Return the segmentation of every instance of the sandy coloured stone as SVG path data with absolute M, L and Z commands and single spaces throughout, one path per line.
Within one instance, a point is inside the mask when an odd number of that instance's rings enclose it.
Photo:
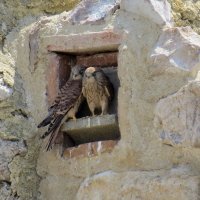
M 120 45 L 122 39 L 120 35 L 115 33 L 111 30 L 110 31 L 94 32 L 83 34 L 64 35 L 60 35 L 48 36 L 43 38 L 44 45 L 46 45 L 49 52 L 50 51 L 62 52 L 71 53 L 79 53 L 84 52 L 84 53 L 104 51 L 113 51 L 117 50 L 119 45 Z
M 134 14 L 134 15 L 138 15 L 142 17 L 144 17 L 154 22 L 159 25 L 169 25 L 172 23 L 171 14 L 170 5 L 167 0 L 158 1 L 152 0 L 147 1 L 145 0 L 136 0 L 132 1 L 128 0 L 123 0 L 121 3 L 121 8 L 125 10 Z
M 114 14 L 114 13 L 119 7 L 120 2 L 119 0 L 101 1 L 100 1 L 87 0 L 83 1 L 78 5 L 76 7 L 69 15 L 66 20 L 73 24 L 98 24 L 98 22 L 100 22 L 104 21 L 107 16 Z
M 56 0 L 46 1 L 3 0 L 0 4 L 1 13 L 0 18 L 0 38 L 4 38 L 1 48 L 8 57 L 0 55 L 1 62 L 7 65 L 7 61 L 12 58 L 13 74 L 6 73 L 5 83 L 15 90 L 11 98 L 1 101 L 1 119 L 6 120 L 9 130 L 3 134 L 3 138 L 16 139 L 5 136 L 7 133 L 23 137 L 29 137 L 26 141 L 28 152 L 22 156 L 14 156 L 9 166 L 11 172 L 10 177 L 11 184 L 1 185 L 0 196 L 4 200 L 12 190 L 21 199 L 61 200 L 66 199 L 92 199 L 121 198 L 119 199 L 168 200 L 178 199 L 194 200 L 198 199 L 199 189 L 199 168 L 200 164 L 199 149 L 190 147 L 198 146 L 198 118 L 199 110 L 198 106 L 199 92 L 199 83 L 194 78 L 199 70 L 197 56 L 192 55 L 181 52 L 184 48 L 190 52 L 190 48 L 179 46 L 181 42 L 179 36 L 173 38 L 173 43 L 178 45 L 181 51 L 175 48 L 175 53 L 180 54 L 178 61 L 184 61 L 183 65 L 189 70 L 185 71 L 172 66 L 170 73 L 163 73 L 161 63 L 155 61 L 155 66 L 149 58 L 166 29 L 163 25 L 172 26 L 170 12 L 174 15 L 166 0 L 153 0 L 145 1 L 121 0 L 120 9 L 115 11 L 111 8 L 104 18 L 90 15 L 98 13 L 97 9 L 86 12 L 88 19 L 83 19 L 84 12 L 79 16 L 74 13 L 74 24 L 66 20 L 74 12 L 66 12 L 73 1 L 60 1 Z M 68 150 L 64 159 L 59 156 L 56 148 L 49 152 L 44 152 L 42 147 L 38 157 L 39 144 L 45 145 L 38 139 L 41 134 L 36 127 L 40 119 L 47 114 L 48 100 L 46 91 L 49 68 L 47 44 L 50 51 L 57 51 L 60 44 L 62 54 L 67 53 L 67 45 L 69 45 L 71 55 L 86 53 L 95 53 L 119 50 L 118 57 L 118 68 L 117 72 L 120 80 L 119 91 L 117 95 L 118 115 L 121 138 L 116 144 L 107 141 L 94 143 L 71 149 L 71 156 Z M 192 9 L 185 10 L 183 5 L 176 10 L 177 21 L 180 26 L 190 25 L 198 31 L 198 13 Z M 32 39 L 31 45 L 29 35 L 35 22 L 41 21 L 39 18 L 45 18 L 49 20 Z M 173 128 L 182 136 L 171 134 L 170 138 L 165 137 L 164 145 L 159 141 L 160 134 Z M 161 120 L 167 126 L 160 124 L 154 125 L 155 116 L 159 118 L 159 114 L 154 112 L 158 104 L 162 105 L 167 111 L 160 110 Z M 18 109 L 26 110 L 24 120 L 18 120 L 24 116 L 18 115 L 17 111 L 8 104 L 9 99 Z M 172 52 L 166 47 L 170 42 L 170 33 L 161 43 L 161 49 Z M 191 168 L 191 173 L 179 167 L 173 172 L 175 166 L 186 162 Z M 30 73 L 30 45 L 32 46 L 32 53 L 34 73 Z M 175 142 L 179 142 L 181 137 L 186 139 L 179 144 L 187 148 L 174 148 Z M 38 47 L 34 54 L 34 39 L 38 40 Z M 162 66 L 169 66 L 169 56 Z M 109 0 L 97 1 L 109 4 L 114 1 Z M 186 44 L 190 39 L 190 35 L 186 35 Z M 66 11 L 61 14 L 51 15 L 61 11 Z M 170 2 L 184 2 L 181 0 L 174 0 Z M 153 73 L 156 65 L 159 70 Z M 194 59 L 194 63 L 185 61 Z M 189 85 L 188 80 L 195 81 Z M 198 3 L 193 1 L 192 7 Z M 53 75 L 51 89 L 53 85 L 54 77 Z M 197 43 L 192 41 L 195 48 Z M 109 29 L 113 34 L 109 36 Z M 97 22 L 91 21 L 98 18 Z M 193 118 L 195 123 L 192 128 Z M 11 158 L 6 153 L 5 157 Z M 169 98 L 174 94 L 172 100 Z M 159 103 L 164 99 L 163 104 Z M 65 4 L 69 2 L 69 7 Z M 101 47 L 96 46 L 96 42 Z M 9 153 L 9 143 L 7 149 Z
M 23 141 L 13 141 L 1 140 L 0 138 L 0 181 L 10 181 L 10 173 L 9 168 L 8 166 L 10 162 L 11 162 L 15 155 L 25 154 L 27 150 Z
M 157 74 L 165 72 L 168 73 L 176 73 L 177 70 L 184 72 L 190 72 L 193 70 L 198 70 L 198 66 L 200 61 L 199 54 L 200 56 L 200 38 L 198 34 L 193 31 L 190 27 L 186 27 L 182 28 L 174 27 L 176 28 L 168 28 L 164 30 L 155 46 L 151 54 L 152 65 L 154 66 L 154 73 L 158 73 Z
M 188 199 L 198 200 L 198 196 L 199 190 L 198 186 L 199 182 L 199 177 L 191 174 L 190 172 L 184 171 L 181 167 L 180 169 L 162 170 L 158 170 L 153 172 L 132 171 L 122 172 L 106 171 L 85 179 L 82 183 L 77 194 L 76 199 L 79 200 L 89 200 L 98 199 L 111 200 L 118 199 L 116 200 L 125 199 L 138 199 L 147 200 L 151 199 L 158 200 L 176 200 L 180 198 L 182 200 L 190 200 Z
M 196 80 L 190 82 L 185 86 L 180 89 L 179 91 L 174 94 L 160 100 L 156 106 L 155 115 L 155 126 L 159 129 L 160 133 L 160 137 L 163 143 L 171 145 L 177 147 L 200 147 L 200 134 L 199 136 L 200 128 L 199 122 L 200 120 L 200 80 Z

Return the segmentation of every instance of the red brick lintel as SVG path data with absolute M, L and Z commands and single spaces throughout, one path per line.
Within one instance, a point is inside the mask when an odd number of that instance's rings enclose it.
M 77 157 L 75 158 L 82 157 L 87 157 L 96 156 L 102 153 L 108 152 L 107 153 L 113 152 L 112 151 L 113 149 L 118 142 L 117 140 L 108 140 L 106 141 L 100 141 L 83 144 L 80 145 L 76 147 L 67 148 L 64 152 L 63 157 L 66 158 L 72 158 Z
M 44 38 L 44 41 L 47 47 L 48 52 L 49 51 L 58 52 L 75 53 L 73 54 L 84 53 L 113 51 L 117 51 L 122 39 L 120 35 L 112 32 L 113 31 L 104 31 L 102 32 L 96 32 L 80 34 L 66 35 L 58 35 L 48 36 Z

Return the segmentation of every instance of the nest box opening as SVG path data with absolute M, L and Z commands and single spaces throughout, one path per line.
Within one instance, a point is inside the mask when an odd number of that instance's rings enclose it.
M 112 37 L 117 37 L 115 36 L 109 35 L 110 42 L 114 43 L 108 47 L 102 48 L 98 47 L 104 45 L 100 41 L 95 50 L 91 48 L 89 51 L 80 50 L 80 48 L 69 50 L 65 49 L 66 43 L 62 49 L 61 45 L 53 45 L 48 46 L 49 54 L 49 67 L 47 72 L 48 76 L 47 92 L 49 104 L 51 104 L 55 98 L 60 88 L 66 83 L 69 78 L 71 70 L 71 66 L 73 66 L 77 64 L 81 64 L 87 67 L 93 66 L 96 67 L 101 67 L 110 80 L 113 85 L 114 89 L 114 96 L 113 100 L 109 104 L 108 114 L 101 116 L 96 113 L 97 115 L 93 117 L 89 109 L 86 100 L 80 107 L 79 111 L 76 115 L 77 119 L 76 121 L 70 120 L 64 123 L 60 130 L 63 134 L 64 142 L 63 141 L 64 148 L 75 147 L 79 146 L 82 144 L 91 143 L 101 141 L 116 141 L 120 139 L 120 133 L 118 124 L 117 113 L 118 89 L 120 85 L 117 72 L 118 70 L 118 50 L 119 42 L 113 42 Z M 100 34 L 99 38 L 95 39 L 96 43 L 102 38 L 105 39 L 106 36 Z M 88 37 L 88 40 L 91 40 L 91 37 Z

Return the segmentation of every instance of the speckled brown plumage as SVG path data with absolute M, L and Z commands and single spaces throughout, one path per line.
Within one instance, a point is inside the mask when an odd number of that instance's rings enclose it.
M 105 74 L 100 68 L 90 67 L 86 69 L 83 79 L 83 89 L 82 91 L 87 101 L 89 108 L 92 113 L 92 115 L 95 115 L 95 109 L 101 109 L 101 115 L 106 114 L 107 114 L 108 110 L 109 102 L 112 100 L 114 91 L 113 88 L 113 87 L 109 79 Z
M 75 116 L 79 108 L 79 107 L 83 100 L 82 89 L 82 78 L 85 68 L 86 67 L 80 66 L 76 66 L 72 68 L 72 72 L 71 73 L 70 78 L 67 82 L 61 89 L 53 104 L 49 107 L 48 111 L 49 113 L 47 117 L 38 125 L 38 128 L 48 125 L 49 125 L 47 132 L 44 133 L 41 138 L 44 138 L 50 135 L 46 148 L 47 151 L 51 149 L 54 144 L 59 132 L 59 130 L 63 123 L 70 118 L 71 118 L 75 119 L 76 117 Z

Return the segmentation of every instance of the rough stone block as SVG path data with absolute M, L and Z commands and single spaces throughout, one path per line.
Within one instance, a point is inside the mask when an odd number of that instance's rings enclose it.
M 4 54 L 0 51 L 0 101 L 4 100 L 11 96 L 13 93 L 13 87 L 12 89 L 14 82 L 14 78 L 15 72 L 12 66 L 12 61 L 11 57 Z
M 66 21 L 68 21 L 72 23 L 73 24 L 82 24 L 95 23 L 95 24 L 104 20 L 106 16 L 111 15 L 119 8 L 119 0 L 101 1 L 86 0 L 84 1 L 83 1 L 72 11 L 66 19 Z
M 122 199 L 143 200 L 175 200 L 179 199 L 184 200 L 199 200 L 199 177 L 191 174 L 190 172 L 184 171 L 181 167 L 180 169 L 164 170 L 151 171 L 147 172 L 143 171 L 134 171 L 120 172 L 106 171 L 85 179 L 82 183 L 77 194 L 76 199 L 79 200 L 91 200 L 95 199 L 112 200 L 116 199 L 118 200 Z
M 145 17 L 159 25 L 171 24 L 171 12 L 170 5 L 167 0 L 163 0 L 159 1 L 155 0 L 136 0 L 132 1 L 128 0 L 123 0 L 120 7 L 125 10 L 132 13 L 140 16 Z
M 199 125 L 200 117 L 200 80 L 196 80 L 190 82 L 185 86 L 180 89 L 179 91 L 174 94 L 160 100 L 156 106 L 155 115 L 155 127 L 158 128 L 162 142 L 173 146 L 192 147 L 200 147 L 200 123 Z
M 1 78 L 0 81 L 0 100 L 4 100 L 11 96 L 13 92 L 12 88 L 9 87 L 3 84 L 2 86 L 1 82 Z
M 0 185 L 0 200 L 15 200 L 19 199 L 16 197 L 15 198 L 13 194 L 12 196 L 12 192 L 10 184 L 9 184 L 6 182 L 1 182 Z
M 178 70 L 184 72 L 191 72 L 195 68 L 199 69 L 198 68 L 200 65 L 200 59 L 199 55 L 200 49 L 200 38 L 198 34 L 194 32 L 191 28 L 187 27 L 183 27 L 179 28 L 178 27 L 174 28 L 169 28 L 165 30 L 164 31 L 161 35 L 151 54 L 152 64 L 155 68 L 151 70 L 153 70 L 155 74 L 159 74 L 163 72 L 173 73 L 175 74 Z
M 22 141 L 12 141 L 0 140 L 0 182 L 1 180 L 5 181 L 9 181 L 10 179 L 10 172 L 8 166 L 8 165 L 12 160 L 15 155 L 17 155 L 25 153 L 27 149 Z

